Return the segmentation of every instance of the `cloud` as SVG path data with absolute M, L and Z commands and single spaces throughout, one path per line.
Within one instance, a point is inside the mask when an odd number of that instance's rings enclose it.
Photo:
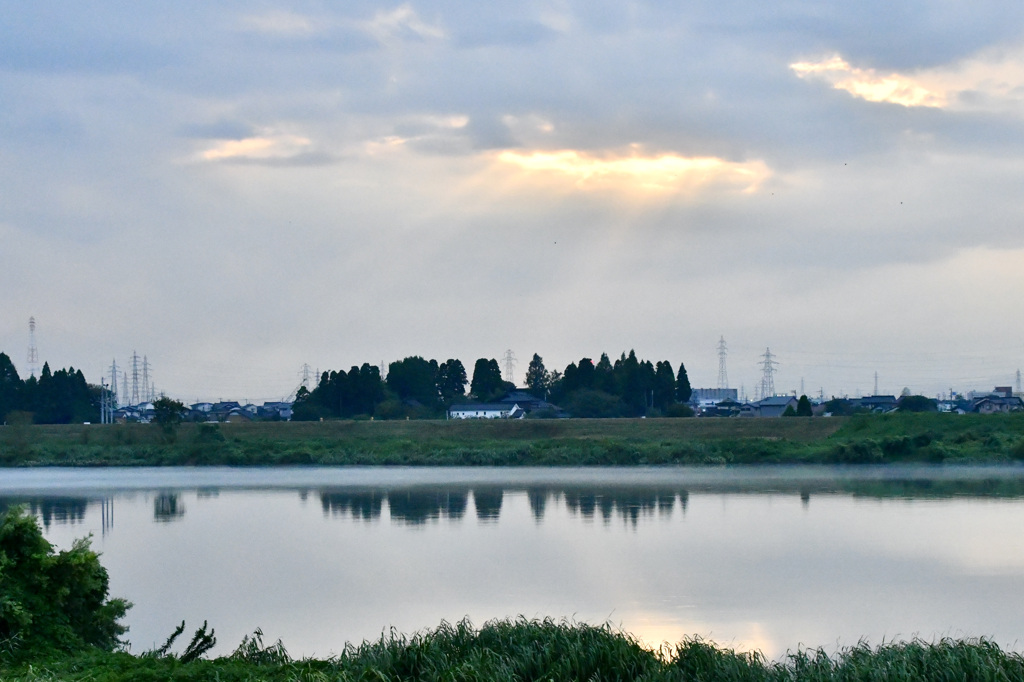
M 286 11 L 276 11 L 258 15 L 249 15 L 242 18 L 240 22 L 243 30 L 266 34 L 289 36 L 303 36 L 313 34 L 316 30 L 316 25 L 312 19 L 303 15 Z
M 289 134 L 269 133 L 264 135 L 235 139 L 220 140 L 216 145 L 205 150 L 199 155 L 202 160 L 211 162 L 245 160 L 280 160 L 293 158 L 308 154 L 312 143 L 309 138 Z
M 723 187 L 746 192 L 753 191 L 772 174 L 764 161 L 732 162 L 713 157 L 686 157 L 673 154 L 647 156 L 637 153 L 619 156 L 599 156 L 575 150 L 543 151 L 520 151 L 506 150 L 496 154 L 495 159 L 499 163 L 517 170 L 525 176 L 533 176 L 547 183 L 561 183 L 582 191 L 610 190 L 624 192 L 696 194 L 703 190 Z
M 834 88 L 847 91 L 853 95 L 871 102 L 889 102 L 908 107 L 924 106 L 931 107 L 945 107 L 948 102 L 945 93 L 932 91 L 912 78 L 895 73 L 879 76 L 874 69 L 863 69 L 855 68 L 837 55 L 815 62 L 797 62 L 789 66 L 801 78 L 809 78 L 823 80 L 832 84 Z
M 905 73 L 892 72 L 884 75 L 875 70 L 854 67 L 838 54 L 815 61 L 803 61 L 790 64 L 790 69 L 803 79 L 824 81 L 859 98 L 872 102 L 887 102 L 909 107 L 929 107 L 959 111 L 984 111 L 997 112 L 1009 109 L 1020 111 L 1024 100 L 1024 48 L 1018 47 L 1010 50 L 992 48 L 951 64 Z
M 375 14 L 373 19 L 360 25 L 363 29 L 382 43 L 406 40 L 413 40 L 420 41 L 445 39 L 446 33 L 440 26 L 432 25 L 420 19 L 414 9 L 408 4 L 404 4 L 390 11 L 380 11 Z

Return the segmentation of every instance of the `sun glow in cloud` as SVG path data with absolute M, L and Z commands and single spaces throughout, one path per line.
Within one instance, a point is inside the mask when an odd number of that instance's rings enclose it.
M 563 180 L 572 184 L 576 189 L 591 190 L 610 190 L 692 194 L 706 188 L 723 186 L 748 192 L 756 190 L 760 183 L 772 174 L 763 161 L 736 163 L 713 157 L 686 157 L 670 154 L 655 156 L 632 155 L 619 157 L 600 157 L 573 150 L 523 152 L 507 150 L 496 155 L 500 163 L 517 168 L 527 175 L 542 177 L 547 181 Z
M 913 78 L 896 73 L 881 76 L 873 69 L 860 69 L 854 67 L 837 55 L 815 62 L 797 62 L 789 66 L 800 78 L 823 80 L 832 84 L 834 88 L 846 91 L 855 96 L 871 102 L 889 102 L 908 107 L 944 107 L 949 103 L 946 92 L 933 90 Z
M 236 140 L 222 140 L 215 146 L 202 152 L 199 157 L 206 161 L 217 161 L 247 159 L 283 159 L 307 152 L 311 144 L 311 139 L 294 135 L 280 134 L 270 134 L 263 136 L 253 137 Z
M 895 73 L 880 75 L 873 69 L 856 68 L 837 55 L 815 61 L 804 61 L 791 64 L 790 68 L 802 79 L 822 81 L 862 99 L 873 102 L 889 102 L 908 107 L 930 107 L 960 111 L 1013 112 L 1024 116 L 1024 46 L 1011 49 L 990 49 L 955 63 L 905 74 Z

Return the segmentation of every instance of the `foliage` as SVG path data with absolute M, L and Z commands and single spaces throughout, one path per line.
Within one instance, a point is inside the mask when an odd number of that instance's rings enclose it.
M 164 396 L 158 399 L 153 402 L 154 416 L 154 423 L 159 426 L 165 437 L 169 441 L 173 441 L 178 427 L 183 420 L 183 416 L 185 412 L 185 405 L 179 401 Z
M 460 360 L 450 358 L 439 365 L 437 377 L 437 389 L 445 406 L 449 406 L 457 399 L 462 398 L 465 394 L 465 389 L 467 382 L 467 376 L 465 368 Z
M 498 399 L 507 392 L 506 384 L 502 377 L 498 362 L 494 359 L 479 358 L 475 363 L 470 391 L 477 399 L 486 402 Z
M 617 396 L 596 389 L 580 389 L 569 395 L 564 407 L 573 417 L 582 418 L 611 418 L 624 416 L 628 409 Z
M 797 649 L 776 662 L 757 652 L 738 652 L 695 636 L 653 651 L 629 634 L 609 627 L 548 619 L 519 619 L 490 621 L 478 629 L 465 620 L 407 636 L 392 630 L 378 640 L 346 645 L 341 654 L 326 660 L 292 660 L 280 642 L 265 648 L 259 629 L 227 657 L 185 663 L 174 657 L 131 656 L 124 653 L 88 652 L 0 670 L 5 680 L 100 680 L 106 682 L 146 680 L 301 681 L 384 680 L 434 682 L 466 680 L 496 681 L 521 680 L 590 680 L 666 682 L 847 682 L 886 680 L 894 682 L 931 682 L 935 680 L 1024 680 L 1024 657 L 1015 652 L 1005 652 L 988 639 L 889 642 L 874 648 L 863 642 L 830 655 L 822 649 Z
M 684 364 L 680 363 L 676 379 L 676 398 L 681 403 L 688 403 L 692 395 L 692 390 Z
M 82 372 L 71 367 L 52 372 L 48 364 L 44 364 L 39 378 L 31 377 L 22 381 L 9 357 L 0 352 L 0 423 L 6 421 L 9 414 L 16 411 L 33 413 L 35 422 L 42 424 L 61 424 L 99 421 L 99 388 L 88 385 Z
M 897 404 L 900 412 L 937 412 L 937 404 L 935 400 L 919 395 L 908 395 L 900 397 Z
M 166 640 L 161 647 L 145 652 L 142 656 L 148 658 L 174 658 L 183 663 L 189 663 L 200 659 L 204 654 L 209 652 L 216 644 L 215 630 L 211 629 L 207 632 L 208 624 L 205 620 L 202 626 L 196 630 L 190 642 L 180 656 L 174 655 L 171 650 L 176 640 L 185 631 L 185 621 L 183 620 Z
M 813 413 L 812 407 L 810 401 L 806 395 L 801 395 L 799 399 L 796 411 L 796 416 L 807 417 L 811 417 Z
M 389 389 L 403 401 L 414 401 L 430 409 L 435 409 L 439 406 L 440 398 L 437 381 L 439 366 L 436 360 L 428 361 L 419 356 L 412 356 L 399 361 L 390 363 L 386 382 Z
M 530 362 L 526 373 L 525 380 L 527 391 L 536 398 L 541 399 L 546 399 L 548 389 L 550 382 L 550 375 L 544 366 L 543 359 L 539 355 L 535 353 Z
M 11 656 L 18 658 L 37 655 L 48 650 L 73 651 L 92 646 L 111 651 L 121 643 L 119 637 L 127 631 L 119 622 L 131 604 L 121 599 L 108 599 L 108 576 L 87 538 L 76 541 L 71 549 L 55 553 L 51 544 L 44 538 L 37 521 L 20 507 L 13 507 L 0 517 L 0 639 Z

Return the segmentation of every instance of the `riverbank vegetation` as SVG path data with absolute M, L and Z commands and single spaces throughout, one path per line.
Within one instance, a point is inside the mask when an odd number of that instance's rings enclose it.
M 1003 463 L 1024 460 L 1024 414 L 976 415 L 894 413 L 837 418 L 763 419 L 424 420 L 393 421 L 333 420 L 321 422 L 205 423 L 176 425 L 172 432 L 157 424 L 71 425 L 12 424 L 0 428 L 0 464 L 5 466 L 206 465 L 502 465 L 529 466 L 796 464 L 822 463 L 874 464 L 913 462 L 946 463 Z
M 601 627 L 563 621 L 518 619 L 493 621 L 476 630 L 469 622 L 446 624 L 408 637 L 392 632 L 375 641 L 349 646 L 332 658 L 291 660 L 281 642 L 265 646 L 258 630 L 229 655 L 211 660 L 201 658 L 189 661 L 172 654 L 160 656 L 90 650 L 0 666 L 0 673 L 7 682 L 38 682 L 83 680 L 110 682 L 150 680 L 201 681 L 306 681 L 314 682 L 370 680 L 434 682 L 464 680 L 512 682 L 519 680 L 632 680 L 654 682 L 848 682 L 884 680 L 894 682 L 949 680 L 1024 680 L 1024 658 L 985 639 L 896 642 L 874 647 L 862 643 L 831 655 L 823 649 L 799 649 L 775 662 L 756 652 L 739 652 L 696 637 L 652 650 L 627 633 Z

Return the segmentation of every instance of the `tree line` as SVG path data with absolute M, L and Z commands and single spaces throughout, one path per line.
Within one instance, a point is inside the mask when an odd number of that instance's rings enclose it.
M 82 372 L 71 367 L 52 372 L 48 364 L 44 364 L 39 377 L 31 376 L 23 381 L 7 354 L 0 353 L 0 423 L 5 423 L 16 413 L 39 424 L 62 424 L 100 421 L 100 387 L 88 384 Z
M 379 368 L 368 363 L 351 367 L 349 371 L 324 371 L 313 390 L 299 389 L 293 410 L 294 420 L 366 417 L 382 419 L 439 417 L 453 404 L 469 400 L 486 403 L 503 400 L 517 386 L 504 380 L 497 359 L 479 358 L 474 364 L 471 380 L 460 359 L 427 360 L 420 356 L 412 356 L 389 364 L 386 378 L 382 378 Z M 596 364 L 587 356 L 561 370 L 549 371 L 538 354 L 534 354 L 527 369 L 525 390 L 536 399 L 549 404 L 536 411 L 532 416 L 559 416 L 558 406 L 574 417 L 690 416 L 693 412 L 686 405 L 693 393 L 683 363 L 675 370 L 669 361 L 640 360 L 632 350 L 613 361 L 603 353 Z

